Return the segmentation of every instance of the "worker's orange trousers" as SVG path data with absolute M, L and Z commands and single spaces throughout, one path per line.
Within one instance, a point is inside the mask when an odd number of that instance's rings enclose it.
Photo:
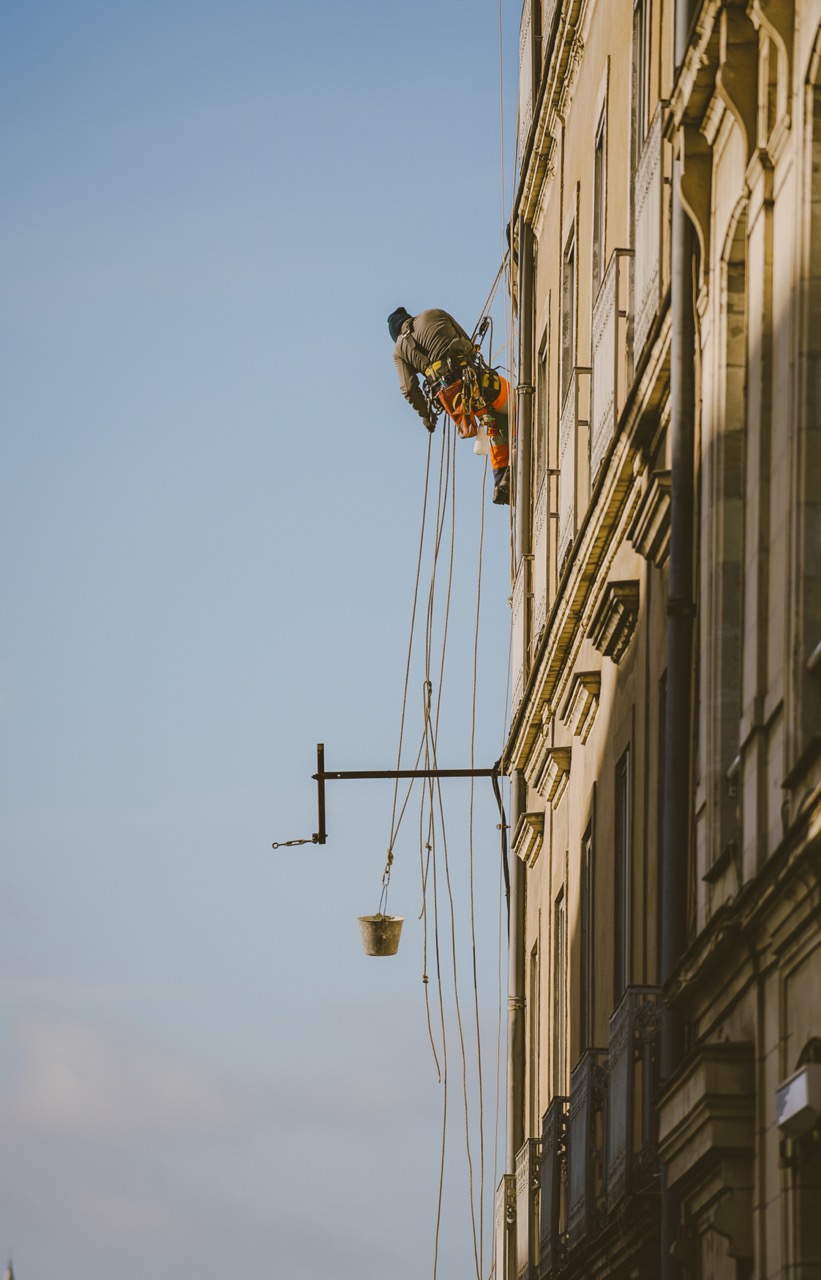
M 509 466 L 509 421 L 508 416 L 509 382 L 494 371 L 490 371 L 491 377 L 488 388 L 490 395 L 495 395 L 491 401 L 488 396 L 487 411 L 494 419 L 494 425 L 488 428 L 491 464 L 493 471 L 500 472 Z M 476 437 L 478 426 L 478 416 L 475 412 L 469 415 L 465 413 L 462 401 L 462 381 L 458 380 L 438 393 L 438 398 L 455 424 L 462 438 Z

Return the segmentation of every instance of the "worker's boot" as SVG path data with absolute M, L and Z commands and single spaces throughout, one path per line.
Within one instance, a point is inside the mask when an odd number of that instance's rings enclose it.
M 510 501 L 510 486 L 509 467 L 506 467 L 495 473 L 495 485 L 492 500 L 494 504 L 501 505 L 509 505 Z

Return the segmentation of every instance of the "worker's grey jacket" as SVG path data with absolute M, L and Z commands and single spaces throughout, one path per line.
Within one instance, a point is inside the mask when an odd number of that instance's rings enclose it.
M 427 405 L 416 375 L 438 360 L 474 356 L 474 346 L 468 335 L 446 311 L 430 308 L 405 322 L 395 344 L 394 359 L 403 395 L 422 418 L 427 420 Z

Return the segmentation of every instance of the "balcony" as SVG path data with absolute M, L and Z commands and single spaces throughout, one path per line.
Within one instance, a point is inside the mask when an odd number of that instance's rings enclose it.
M 659 314 L 667 281 L 666 252 L 666 218 L 669 181 L 664 172 L 665 153 L 662 132 L 662 120 L 665 103 L 659 103 L 648 131 L 639 159 L 635 177 L 634 201 L 635 205 L 635 327 L 634 348 L 636 363 L 640 359 L 654 321 Z
M 539 1251 L 539 1199 L 541 1172 L 541 1139 L 527 1139 L 516 1156 L 516 1280 L 537 1280 L 537 1271 Z
M 558 0 L 544 0 L 544 4 L 542 20 L 543 32 L 543 37 L 546 41 L 550 41 L 553 35 L 553 30 L 559 7 Z
M 550 527 L 549 504 L 550 475 L 546 472 L 542 478 L 533 511 L 533 596 L 534 600 L 533 643 L 534 649 L 546 623 L 549 582 Z
M 610 1019 L 609 1032 L 606 1187 L 608 1212 L 614 1212 L 627 1197 L 653 1187 L 658 1173 L 657 1126 L 655 1116 L 655 1097 L 658 1081 L 659 1043 L 661 1008 L 659 988 L 634 986 L 628 988 Z
M 605 1132 L 607 1109 L 607 1051 L 589 1048 L 581 1057 L 571 1073 L 568 1131 L 568 1245 L 571 1250 L 599 1231 L 606 1212 L 605 1153 Z
M 532 598 L 532 556 L 528 555 L 521 558 L 517 570 L 511 599 L 512 617 L 511 623 L 512 641 L 512 709 L 514 714 L 522 700 L 529 661 L 531 604 Z
M 631 375 L 630 284 L 631 251 L 616 248 L 612 254 L 593 309 L 592 326 L 592 420 L 590 450 L 590 479 L 594 481 L 609 446 L 614 437 Z
M 533 5 L 540 0 L 524 0 L 520 23 L 519 117 L 519 155 L 523 157 L 532 122 L 536 84 L 536 67 L 533 12 Z
M 586 460 L 590 415 L 590 368 L 576 367 L 572 371 L 562 407 L 559 444 L 559 488 L 557 550 L 559 573 L 562 568 L 575 536 L 578 523 L 578 497 L 581 489 L 586 495 L 588 487 Z M 579 464 L 583 458 L 585 465 L 583 471 Z
M 568 1102 L 567 1097 L 555 1096 L 543 1118 L 542 1127 L 539 1213 L 539 1246 L 537 1272 L 537 1280 L 544 1280 L 563 1265 L 566 1257 L 567 1233 L 567 1166 Z
M 500 1280 L 513 1280 L 515 1273 L 515 1243 L 514 1228 L 516 1216 L 516 1181 L 515 1176 L 504 1174 L 497 1188 L 495 1203 L 495 1276 Z

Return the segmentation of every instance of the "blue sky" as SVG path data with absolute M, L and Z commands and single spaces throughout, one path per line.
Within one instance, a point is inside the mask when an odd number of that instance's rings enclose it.
M 381 962 L 361 955 L 355 916 L 376 909 L 390 823 L 389 784 L 329 783 L 328 846 L 273 851 L 270 844 L 315 830 L 315 742 L 325 740 L 328 768 L 392 768 L 396 754 L 427 455 L 427 434 L 397 391 L 385 318 L 394 307 L 445 306 L 472 328 L 502 259 L 504 214 L 500 175 L 499 8 L 469 2 L 277 6 L 245 0 L 145 0 L 140 4 L 6 0 L 0 8 L 0 260 L 2 857 L 0 871 L 0 1250 L 13 1250 L 17 1280 L 115 1280 L 286 1276 L 410 1280 L 431 1271 L 443 1101 L 427 1037 L 422 981 L 418 801 L 412 800 L 397 848 L 390 909 L 407 917 L 399 956 Z M 507 512 L 492 507 L 481 461 L 459 442 L 453 587 L 440 733 L 440 764 L 468 765 L 479 537 L 485 509 L 475 761 L 490 765 L 502 749 L 507 688 L 509 564 Z M 492 1114 L 500 939 L 498 831 L 489 786 L 478 783 L 474 824 L 475 912 L 485 1090 L 488 1207 L 492 1190 Z M 440 1277 L 471 1273 L 458 1040 L 452 997 L 447 1002 L 450 1096 Z M 462 1013 L 472 1016 L 466 783 L 445 790 Z M 502 14 L 508 161 L 513 128 L 518 8 L 504 0 Z M 407 738 L 412 754 L 422 729 L 419 645 L 410 681 Z M 442 644 L 445 573 L 439 569 L 434 641 Z M 476 1115 L 475 1046 L 468 1051 L 471 1116 Z M 494 333 L 503 346 L 505 304 L 500 295 Z

